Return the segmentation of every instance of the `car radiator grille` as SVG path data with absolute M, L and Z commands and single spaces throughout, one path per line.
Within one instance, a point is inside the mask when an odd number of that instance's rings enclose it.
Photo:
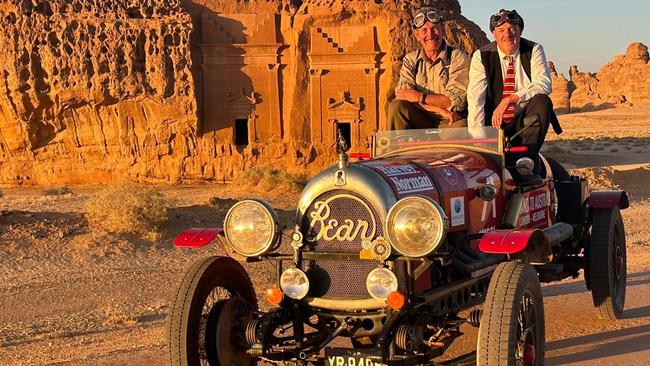
M 304 215 L 301 229 L 305 236 L 307 246 L 303 250 L 318 252 L 360 253 L 362 247 L 362 242 L 366 239 L 372 240 L 379 236 L 383 236 L 383 230 L 380 216 L 372 205 L 359 195 L 345 190 L 334 190 L 322 194 L 314 200 Z M 310 282 L 310 295 L 316 297 L 345 300 L 366 299 L 370 297 L 366 289 L 365 283 L 368 273 L 378 265 L 376 261 L 304 260 L 302 269 L 308 274 Z

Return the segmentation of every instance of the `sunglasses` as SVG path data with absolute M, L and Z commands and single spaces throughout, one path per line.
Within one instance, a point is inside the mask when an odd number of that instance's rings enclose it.
M 425 25 L 428 20 L 434 24 L 442 22 L 442 18 L 436 11 L 432 10 L 423 11 L 419 12 L 414 16 L 413 21 L 413 27 L 417 29 L 421 28 Z
M 519 17 L 518 13 L 514 10 L 510 11 L 503 10 L 498 13 L 491 16 L 490 19 L 490 28 L 493 29 L 502 25 L 507 22 L 511 24 L 519 24 Z

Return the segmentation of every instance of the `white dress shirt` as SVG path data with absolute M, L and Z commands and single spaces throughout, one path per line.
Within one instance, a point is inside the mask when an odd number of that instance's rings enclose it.
M 534 95 L 541 94 L 550 94 L 552 90 L 550 71 L 546 59 L 543 48 L 540 44 L 535 44 L 532 50 L 531 59 L 531 73 L 532 81 L 528 76 L 525 71 L 522 64 L 519 49 L 514 53 L 515 81 L 515 94 L 521 99 L 516 106 L 516 114 L 518 114 L 521 110 Z M 468 105 L 468 126 L 473 126 L 477 127 L 485 125 L 485 113 L 484 109 L 488 85 L 485 69 L 481 59 L 481 51 L 478 50 L 473 54 L 470 66 L 470 78 L 467 91 Z M 497 47 L 498 52 L 501 63 L 502 78 L 504 79 L 508 65 L 505 54 Z M 496 107 L 500 101 L 494 101 Z

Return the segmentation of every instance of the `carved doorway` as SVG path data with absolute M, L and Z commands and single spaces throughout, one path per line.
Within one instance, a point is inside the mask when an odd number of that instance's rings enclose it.
M 352 147 L 352 126 L 351 122 L 347 121 L 340 121 L 334 123 L 335 129 L 334 136 L 337 136 L 337 131 L 340 130 L 342 135 L 346 142 L 348 147 Z

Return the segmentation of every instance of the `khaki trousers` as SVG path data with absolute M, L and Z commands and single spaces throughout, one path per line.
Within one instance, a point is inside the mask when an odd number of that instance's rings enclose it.
M 421 129 L 434 128 L 467 127 L 467 119 L 457 121 L 450 126 L 447 119 L 436 113 L 427 111 L 422 109 L 419 104 L 401 100 L 394 100 L 389 104 L 387 118 L 389 130 Z

